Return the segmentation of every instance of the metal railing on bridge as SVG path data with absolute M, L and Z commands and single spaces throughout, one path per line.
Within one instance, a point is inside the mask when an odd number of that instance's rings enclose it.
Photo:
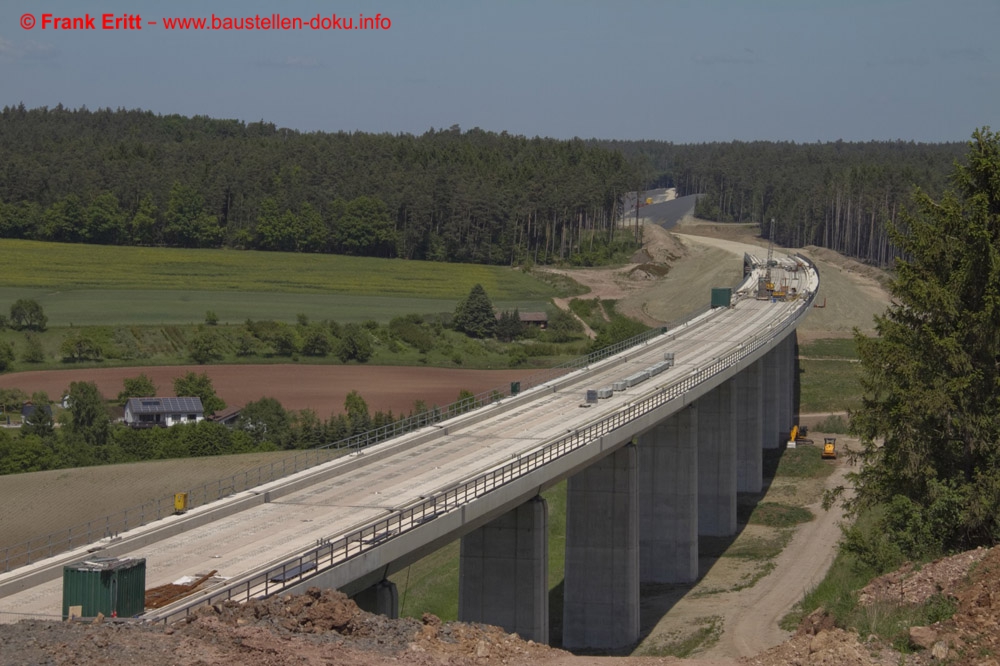
M 443 407 L 434 407 L 425 412 L 406 417 L 387 425 L 291 455 L 287 458 L 192 488 L 187 490 L 187 508 L 193 509 L 270 482 L 301 472 L 329 461 L 347 452 L 360 450 L 449 419 L 481 406 L 491 404 L 509 396 L 512 388 L 508 385 L 467 397 Z M 4 548 L 2 554 L 4 572 L 83 546 L 118 537 L 122 533 L 175 514 L 174 494 L 124 509 L 118 512 Z M 712 308 L 706 306 L 662 327 L 657 327 L 636 336 L 553 367 L 535 373 L 518 382 L 521 391 L 539 386 L 569 373 L 609 358 L 673 330 L 703 315 Z
M 811 291 L 789 318 L 766 333 L 744 342 L 724 356 L 613 414 L 597 420 L 551 442 L 532 452 L 519 456 L 517 460 L 439 493 L 417 504 L 397 511 L 388 516 L 338 538 L 320 538 L 317 546 L 296 557 L 242 580 L 229 583 L 217 591 L 182 604 L 155 620 L 169 622 L 189 614 L 197 606 L 231 600 L 240 601 L 269 596 L 301 582 L 324 570 L 353 558 L 429 521 L 443 515 L 600 438 L 677 398 L 698 384 L 728 369 L 784 333 L 811 306 L 816 294 Z
M 452 418 L 476 408 L 496 402 L 510 395 L 511 386 L 504 386 L 467 397 L 443 407 L 436 407 L 398 420 L 390 424 L 291 455 L 287 458 L 186 490 L 188 510 L 317 466 L 350 451 L 357 451 Z M 170 495 L 127 508 L 121 511 L 17 544 L 2 548 L 3 572 L 89 544 L 116 537 L 125 532 L 174 514 L 174 496 Z M 533 374 L 518 382 L 520 390 L 524 391 L 642 344 L 664 333 L 668 327 L 658 327 L 634 337 L 551 368 Z M 704 313 L 700 310 L 691 317 Z

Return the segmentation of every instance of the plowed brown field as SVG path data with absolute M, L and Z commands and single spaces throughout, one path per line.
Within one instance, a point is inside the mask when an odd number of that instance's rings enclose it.
M 218 395 L 230 406 L 240 406 L 263 397 L 276 398 L 287 410 L 313 409 L 321 419 L 342 411 L 347 394 L 354 389 L 365 399 L 371 411 L 392 411 L 396 414 L 409 412 L 418 398 L 430 406 L 443 406 L 454 402 L 463 388 L 476 394 L 503 387 L 516 380 L 524 381 L 533 370 L 467 370 L 442 368 L 332 365 L 311 366 L 289 365 L 234 365 L 107 368 L 21 372 L 0 376 L 0 388 L 18 388 L 30 394 L 36 391 L 44 391 L 53 399 L 59 399 L 73 381 L 94 381 L 105 398 L 113 398 L 123 389 L 123 379 L 145 373 L 157 387 L 159 396 L 173 395 L 173 381 L 189 372 L 207 373 Z

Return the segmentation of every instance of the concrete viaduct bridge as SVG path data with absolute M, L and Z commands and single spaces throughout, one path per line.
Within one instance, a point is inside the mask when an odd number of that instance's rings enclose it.
M 783 257 L 771 271 L 774 281 L 797 291 L 797 300 L 771 302 L 754 298 L 764 269 L 758 265 L 734 294 L 732 307 L 713 309 L 636 347 L 530 390 L 289 477 L 129 532 L 93 555 L 147 558 L 147 588 L 215 569 L 227 580 L 143 617 L 165 621 L 178 619 L 200 604 L 306 590 L 313 586 L 343 589 L 371 609 L 394 615 L 397 593 L 385 577 L 461 537 L 459 619 L 499 625 L 537 642 L 548 643 L 547 508 L 540 492 L 568 478 L 564 595 L 563 645 L 568 648 L 615 648 L 639 640 L 639 582 L 674 583 L 695 581 L 698 573 L 698 537 L 735 535 L 737 492 L 759 492 L 762 487 L 762 449 L 779 447 L 794 420 L 794 331 L 811 306 L 820 281 L 814 267 L 802 257 Z M 61 613 L 61 566 L 89 557 L 87 548 L 0 575 L 0 612 Z M 600 393 L 596 402 L 585 402 L 590 389 Z

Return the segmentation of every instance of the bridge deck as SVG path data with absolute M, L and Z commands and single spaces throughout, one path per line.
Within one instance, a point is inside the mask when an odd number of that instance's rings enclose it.
M 505 463 L 580 425 L 621 408 L 626 403 L 693 372 L 752 336 L 766 333 L 774 324 L 788 318 L 799 302 L 775 303 L 744 298 L 732 309 L 716 311 L 701 323 L 677 333 L 676 340 L 663 335 L 643 347 L 627 351 L 625 362 L 602 362 L 599 372 L 558 393 L 535 388 L 538 397 L 514 411 L 504 411 L 468 426 L 449 426 L 447 434 L 293 493 L 139 549 L 131 555 L 147 558 L 147 587 L 158 586 L 216 569 L 222 577 L 236 577 L 289 558 L 315 545 L 319 538 L 339 536 L 454 484 Z M 16 613 L 61 613 L 61 578 L 0 599 L 0 610 Z M 584 410 L 585 390 L 601 388 L 663 360 L 663 351 L 675 352 L 675 366 L 659 375 Z M 801 291 L 808 288 L 803 275 L 788 272 L 786 278 Z

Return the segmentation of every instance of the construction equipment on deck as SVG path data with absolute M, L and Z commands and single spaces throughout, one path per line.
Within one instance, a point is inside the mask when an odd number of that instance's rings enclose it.
M 821 457 L 824 459 L 837 459 L 836 444 L 836 438 L 830 437 L 825 437 Z

